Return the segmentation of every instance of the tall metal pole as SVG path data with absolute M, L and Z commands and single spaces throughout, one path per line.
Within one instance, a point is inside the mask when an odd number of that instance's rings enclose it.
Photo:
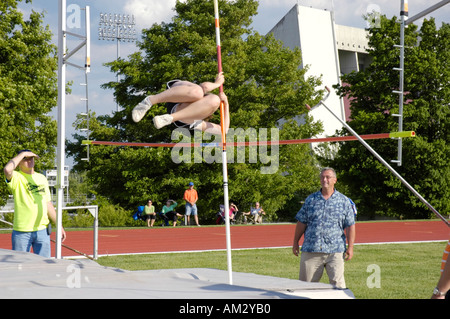
M 228 277 L 229 285 L 233 285 L 232 274 L 231 247 L 230 230 L 229 208 L 228 187 L 227 155 L 226 150 L 226 130 L 224 126 L 225 124 L 225 107 L 223 102 L 221 102 L 220 107 L 222 138 L 223 147 L 222 154 L 223 176 L 224 200 L 224 211 L 225 215 L 226 235 L 227 257 Z M 218 8 L 218 0 L 214 0 L 215 23 L 216 39 L 217 50 L 218 64 L 218 73 L 222 72 L 221 44 L 220 35 L 219 11 Z M 221 85 L 219 89 L 222 94 L 223 91 L 223 85 Z
M 61 259 L 61 247 L 62 241 L 61 237 L 62 233 L 62 209 L 64 201 L 64 177 L 65 155 L 65 97 L 66 91 L 65 87 L 66 71 L 66 65 L 64 60 L 65 56 L 66 40 L 66 0 L 59 0 L 59 20 L 58 43 L 58 122 L 57 151 L 57 181 L 56 185 L 57 193 L 57 200 L 56 209 L 57 213 L 56 220 L 56 236 L 55 259 Z
M 398 131 L 401 132 L 403 129 L 403 117 L 404 95 L 404 70 L 405 48 L 405 29 L 409 23 L 410 24 L 428 14 L 436 10 L 449 3 L 450 3 L 450 0 L 444 0 L 409 18 L 409 11 L 408 0 L 401 0 L 400 21 L 401 25 L 400 32 L 400 45 L 395 46 L 400 48 L 400 68 L 393 68 L 400 72 L 400 81 L 399 90 L 393 92 L 399 94 L 399 114 L 393 114 L 393 116 L 399 116 L 399 127 Z M 398 156 L 397 160 L 390 161 L 400 166 L 402 165 L 402 140 L 401 137 L 398 141 Z
M 403 116 L 404 94 L 404 65 L 405 43 L 405 33 L 406 21 L 408 18 L 408 0 L 401 0 L 403 1 L 400 15 L 401 17 L 400 49 L 400 85 L 399 89 L 401 93 L 399 95 L 399 127 L 398 131 L 400 132 L 403 131 Z M 398 166 L 402 166 L 402 140 L 401 137 L 398 141 Z
M 399 90 L 393 92 L 399 95 L 399 113 L 392 115 L 398 117 L 399 128 L 398 130 L 400 133 L 403 129 L 403 117 L 404 95 L 404 68 L 405 40 L 404 42 L 405 34 L 406 21 L 408 18 L 408 0 L 401 0 L 400 21 L 401 24 L 400 29 L 400 44 L 396 46 L 400 48 L 400 64 L 399 68 L 393 68 L 400 72 L 399 81 Z M 397 160 L 392 160 L 393 163 L 397 163 L 398 167 L 402 165 L 402 140 L 400 137 L 398 140 L 398 153 Z

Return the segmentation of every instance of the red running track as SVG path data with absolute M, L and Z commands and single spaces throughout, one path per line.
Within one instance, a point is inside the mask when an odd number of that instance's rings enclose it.
M 128 254 L 185 251 L 226 250 L 226 236 L 225 227 L 192 226 L 190 227 L 161 227 L 115 230 L 100 230 L 98 238 L 98 255 Z M 449 227 L 441 221 L 418 221 L 396 222 L 358 222 L 356 228 L 356 244 L 396 242 L 433 241 L 445 241 L 450 239 Z M 234 225 L 230 227 L 232 249 L 242 249 L 280 247 L 291 247 L 295 228 L 295 224 L 264 224 L 262 225 Z M 93 231 L 70 231 L 64 244 L 88 255 L 93 255 Z M 0 248 L 11 249 L 10 234 L 0 234 Z M 77 255 L 76 253 L 63 247 L 61 252 L 64 257 Z M 52 238 L 56 237 L 54 231 Z

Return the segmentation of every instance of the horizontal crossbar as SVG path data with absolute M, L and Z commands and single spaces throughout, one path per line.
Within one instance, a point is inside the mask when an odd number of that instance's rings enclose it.
M 228 146 L 244 146 L 273 145 L 304 144 L 313 143 L 334 142 L 353 141 L 358 139 L 353 136 L 342 136 L 340 137 L 312 138 L 306 139 L 283 140 L 275 141 L 266 141 L 244 142 L 236 142 L 224 143 Z M 90 145 L 105 145 L 114 146 L 147 147 L 219 147 L 224 145 L 221 143 L 150 143 L 128 142 L 97 141 L 90 140 L 83 140 L 81 144 Z M 362 135 L 360 137 L 366 140 L 374 139 L 395 138 L 401 138 L 414 137 L 416 136 L 414 131 L 405 131 L 401 132 L 397 132 Z

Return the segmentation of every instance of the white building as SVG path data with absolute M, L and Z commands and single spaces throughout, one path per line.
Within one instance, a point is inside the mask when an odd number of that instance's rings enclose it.
M 56 167 L 52 170 L 48 170 L 44 173 L 47 178 L 52 198 L 56 198 L 57 178 L 57 169 Z M 64 170 L 63 174 L 64 174 L 63 186 L 66 192 L 66 202 L 69 202 L 69 172 L 70 174 L 69 166 L 64 166 Z
M 273 33 L 276 39 L 281 40 L 286 47 L 293 48 L 297 47 L 301 48 L 303 66 L 308 66 L 307 76 L 321 76 L 323 85 L 329 87 L 332 91 L 327 101 L 327 105 L 343 120 L 349 119 L 349 103 L 344 99 L 339 98 L 332 89 L 333 85 L 340 83 L 340 75 L 364 69 L 370 62 L 367 52 L 368 45 L 367 30 L 344 26 L 335 24 L 333 15 L 330 11 L 301 6 L 297 4 L 287 13 L 269 33 Z M 324 108 L 316 108 L 311 111 L 312 118 L 322 121 L 324 125 L 324 136 L 329 136 L 335 134 L 336 130 L 341 129 L 342 125 L 333 115 Z

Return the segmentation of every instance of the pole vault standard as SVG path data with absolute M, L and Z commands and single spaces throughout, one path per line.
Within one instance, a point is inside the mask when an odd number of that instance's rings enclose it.
M 61 249 L 62 241 L 61 237 L 62 231 L 62 213 L 64 185 L 65 137 L 65 95 L 66 64 L 64 63 L 66 43 L 66 0 L 59 0 L 59 14 L 58 55 L 58 127 L 57 150 L 57 208 L 56 224 L 57 230 L 56 232 L 55 259 L 61 259 Z
M 57 190 L 56 225 L 56 236 L 55 259 L 61 259 L 62 233 L 62 211 L 64 203 L 64 189 L 65 185 L 64 180 L 65 154 L 65 139 L 66 103 L 65 99 L 66 91 L 66 66 L 71 65 L 79 68 L 85 70 L 86 74 L 90 72 L 90 10 L 88 5 L 85 9 L 86 29 L 86 34 L 84 37 L 67 31 L 67 11 L 66 0 L 59 0 L 58 5 L 59 16 L 58 23 L 58 112 L 57 150 L 57 181 L 56 186 Z M 85 66 L 81 67 L 69 62 L 68 59 L 83 47 L 87 48 L 86 49 Z M 68 34 L 84 40 L 77 47 L 70 51 L 66 49 L 67 38 Z
M 229 209 L 228 186 L 227 156 L 226 149 L 226 140 L 225 117 L 225 107 L 223 101 L 220 104 L 221 132 L 222 130 L 222 144 L 223 148 L 222 153 L 223 180 L 224 198 L 224 211 L 225 215 L 226 235 L 227 256 L 228 278 L 229 285 L 233 285 L 232 274 L 231 247 Z M 220 37 L 219 9 L 218 11 L 218 0 L 214 0 L 215 29 L 216 33 L 217 58 L 218 62 L 218 72 L 221 73 L 222 71 L 221 42 Z M 222 94 L 223 91 L 223 85 L 221 85 L 219 89 Z
M 404 185 L 423 203 L 439 218 L 450 228 L 450 223 L 429 203 L 404 179 L 401 175 L 397 172 L 369 145 L 344 121 L 342 120 L 324 103 L 330 94 L 330 89 L 326 86 L 328 93 L 325 98 L 320 101 L 318 105 L 315 106 L 323 105 L 333 116 L 339 120 L 341 124 L 367 148 L 379 161 L 391 171 Z M 310 108 L 307 104 L 307 108 L 311 109 Z
M 355 141 L 358 140 L 355 136 L 341 136 L 337 137 L 315 138 L 272 141 L 237 142 L 230 142 L 226 145 L 236 147 L 243 146 L 256 146 L 263 145 L 267 146 L 278 145 L 284 145 L 307 144 L 312 143 L 335 142 Z M 90 145 L 124 146 L 135 147 L 209 147 L 218 147 L 222 146 L 222 143 L 154 143 L 132 142 L 97 141 L 89 140 L 83 140 L 81 144 Z M 403 138 L 414 137 L 416 136 L 414 131 L 404 131 L 402 132 L 397 132 L 373 134 L 361 135 L 360 137 L 365 140 L 393 138 Z
M 428 14 L 436 10 L 449 3 L 450 3 L 450 0 L 445 0 L 438 3 L 417 14 L 410 18 L 408 13 L 409 9 L 408 0 L 401 0 L 400 21 L 400 44 L 393 46 L 400 48 L 400 68 L 395 68 L 393 69 L 400 72 L 400 77 L 399 90 L 394 90 L 393 93 L 399 94 L 399 114 L 392 114 L 392 116 L 398 117 L 399 129 L 400 133 L 403 129 L 403 119 L 404 97 L 404 76 L 405 70 L 404 66 L 405 54 L 405 28 L 410 24 Z M 397 163 L 398 167 L 402 165 L 402 139 L 398 139 L 398 155 L 397 160 L 392 160 L 391 163 Z

